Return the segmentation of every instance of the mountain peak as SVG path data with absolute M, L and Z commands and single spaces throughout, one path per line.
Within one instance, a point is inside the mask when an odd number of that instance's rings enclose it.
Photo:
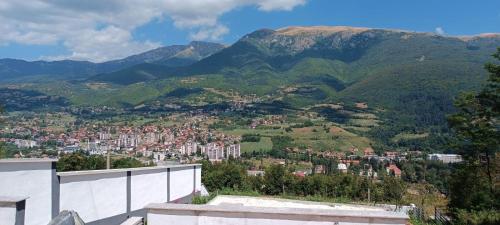
M 370 28 L 360 27 L 337 26 L 292 26 L 290 27 L 281 28 L 277 30 L 276 29 L 276 33 L 283 35 L 300 35 L 304 34 L 321 35 L 329 35 L 333 33 L 343 32 L 356 33 L 360 33 L 365 31 L 370 30 Z
M 480 38 L 500 38 L 500 33 L 482 33 L 477 35 L 463 36 L 458 36 L 458 38 L 464 41 L 468 41 Z

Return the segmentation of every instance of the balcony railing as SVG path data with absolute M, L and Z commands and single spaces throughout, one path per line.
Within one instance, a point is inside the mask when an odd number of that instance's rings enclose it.
M 151 203 L 164 203 L 169 202 L 178 203 L 189 202 L 194 194 L 198 193 L 201 189 L 201 164 L 195 164 L 124 169 L 65 172 L 56 173 L 55 160 L 0 160 L 0 196 L 11 198 L 25 198 L 24 225 L 45 225 L 62 210 L 73 210 L 77 212 L 86 224 L 94 225 L 101 224 L 119 224 L 132 216 L 146 217 L 145 206 Z M 0 210 L 0 224 L 23 224 L 9 222 L 13 216 Z

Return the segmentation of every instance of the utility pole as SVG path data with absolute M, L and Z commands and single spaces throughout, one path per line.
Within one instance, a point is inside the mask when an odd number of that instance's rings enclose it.
M 371 202 L 370 191 L 370 186 L 368 186 L 368 202 Z
M 106 167 L 109 171 L 110 167 L 110 150 L 108 147 L 107 154 L 107 165 L 106 163 L 107 166 Z

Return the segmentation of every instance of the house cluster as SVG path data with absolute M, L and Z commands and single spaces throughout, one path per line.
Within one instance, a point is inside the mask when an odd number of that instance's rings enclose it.
M 339 155 L 338 153 L 335 155 L 340 161 L 337 167 L 338 171 L 346 174 L 351 166 L 357 166 L 361 167 L 358 175 L 375 178 L 379 176 L 375 168 L 372 167 L 372 162 L 379 164 L 385 165 L 385 168 L 388 175 L 392 175 L 396 177 L 401 177 L 401 170 L 394 164 L 397 162 L 406 160 L 406 153 L 402 153 L 394 151 L 387 151 L 380 155 L 376 154 L 373 148 L 370 147 L 364 148 L 362 157 L 358 154 L 360 150 L 352 146 L 348 151 L 351 155 L 347 156 L 344 154 Z
M 273 115 L 262 118 L 259 118 L 253 119 L 250 125 L 250 128 L 254 129 L 262 125 L 269 125 L 280 124 L 286 121 L 287 117 L 286 115 Z
M 0 132 L 4 136 L 16 136 L 13 138 L 2 138 L 2 141 L 13 143 L 20 148 L 30 149 L 37 148 L 43 145 L 46 148 L 51 148 L 59 152 L 68 153 L 79 151 L 85 151 L 90 154 L 99 155 L 103 155 L 109 152 L 118 152 L 127 154 L 131 156 L 140 156 L 149 157 L 157 161 L 161 161 L 165 159 L 174 157 L 178 159 L 196 155 L 204 155 L 211 160 L 217 161 L 231 157 L 236 158 L 240 157 L 240 147 L 239 142 L 242 137 L 236 136 L 232 136 L 210 130 L 199 125 L 199 121 L 191 119 L 181 125 L 163 126 L 157 126 L 149 125 L 133 127 L 133 126 L 90 125 L 78 126 L 71 126 L 72 129 L 62 130 L 58 131 L 45 128 L 40 128 L 34 124 L 30 124 L 31 127 L 17 125 L 13 128 L 1 129 Z

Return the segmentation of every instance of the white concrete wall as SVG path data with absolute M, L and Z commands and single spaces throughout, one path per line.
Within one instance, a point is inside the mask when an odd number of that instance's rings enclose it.
M 154 202 L 167 202 L 168 194 L 168 186 L 166 169 L 159 171 L 152 171 L 152 173 L 132 172 L 131 181 L 131 209 L 132 211 L 144 208 L 148 204 Z
M 127 209 L 127 193 L 126 189 L 127 185 L 127 175 L 125 170 L 124 172 L 104 173 L 85 175 L 63 176 L 60 177 L 60 210 L 75 210 L 86 223 L 125 213 Z
M 85 222 L 92 222 L 116 216 L 125 216 L 129 213 L 143 208 L 150 203 L 160 203 L 167 202 L 169 194 L 171 201 L 186 197 L 193 193 L 195 169 L 193 165 L 185 165 L 161 167 L 127 169 L 96 171 L 84 171 L 56 173 L 52 166 L 53 161 L 41 160 L 0 160 L 0 196 L 17 197 L 26 197 L 25 225 L 46 225 L 52 218 L 53 210 L 56 215 L 58 211 L 67 210 L 75 210 Z M 0 220 L 0 225 L 8 224 L 7 211 L 2 209 Z M 196 187 L 200 187 L 201 181 L 201 168 L 197 168 Z M 169 186 L 167 169 L 170 169 L 170 186 Z
M 172 168 L 170 171 L 170 178 L 171 182 L 170 187 L 170 200 L 173 201 L 189 195 L 193 193 L 194 183 L 193 185 L 194 174 L 194 170 L 193 166 L 184 169 L 180 168 Z
M 16 221 L 16 208 L 14 207 L 0 207 L 0 224 L 5 225 L 14 225 Z
M 40 160 L 17 161 L 13 160 L 11 161 L 0 161 L 0 196 L 19 197 L 27 197 L 26 203 L 25 220 L 25 225 L 45 225 L 52 219 L 52 176 L 56 174 L 52 174 L 52 161 Z M 0 224 L 4 224 L 1 220 Z

